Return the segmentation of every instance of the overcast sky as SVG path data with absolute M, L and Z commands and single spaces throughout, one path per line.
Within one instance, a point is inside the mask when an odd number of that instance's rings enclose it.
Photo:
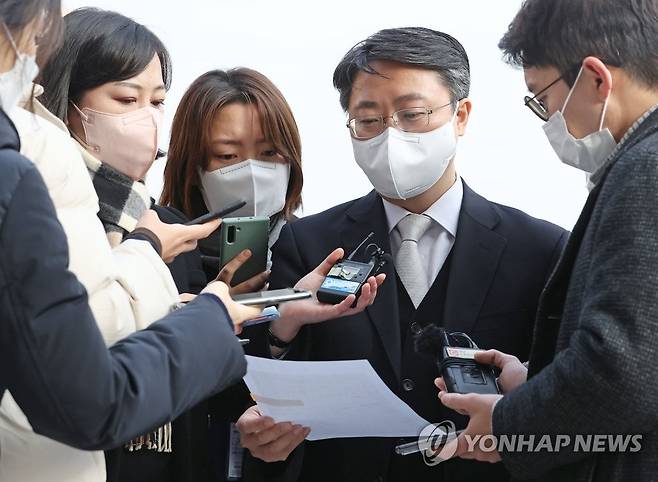
M 584 175 L 574 169 L 561 165 L 544 136 L 540 121 L 524 107 L 522 100 L 526 92 L 522 72 L 503 64 L 497 44 L 521 2 L 516 0 L 501 1 L 479 0 L 440 1 L 334 0 L 325 2 L 281 0 L 188 0 L 184 2 L 155 0 L 63 0 L 65 10 L 88 6 L 114 10 L 149 26 L 163 41 L 173 57 L 174 80 L 166 102 L 166 130 L 162 143 L 165 150 L 171 121 L 180 97 L 195 77 L 211 69 L 244 66 L 259 70 L 277 85 L 290 103 L 300 128 L 303 146 L 304 190 L 304 214 L 308 215 L 363 195 L 372 187 L 354 161 L 345 117 L 331 82 L 333 70 L 346 51 L 357 42 L 384 27 L 423 26 L 448 32 L 464 44 L 471 61 L 473 110 L 467 133 L 460 141 L 457 157 L 458 171 L 470 186 L 490 200 L 512 206 L 571 229 L 587 196 Z M 161 188 L 163 164 L 159 161 L 148 175 L 147 184 L 156 198 Z

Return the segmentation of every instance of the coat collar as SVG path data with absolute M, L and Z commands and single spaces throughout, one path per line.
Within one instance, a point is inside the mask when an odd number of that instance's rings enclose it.
M 621 157 L 630 149 L 648 137 L 658 132 L 658 108 L 654 107 L 649 113 L 640 118 L 624 137 L 615 151 L 604 167 L 600 171 L 593 174 L 591 180 L 596 185 L 602 185 L 609 172 L 620 157 Z

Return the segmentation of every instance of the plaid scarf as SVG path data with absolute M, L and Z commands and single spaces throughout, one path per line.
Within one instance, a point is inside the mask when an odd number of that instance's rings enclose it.
M 100 211 L 98 215 L 103 224 L 112 248 L 118 246 L 125 236 L 134 230 L 138 221 L 151 206 L 151 200 L 147 188 L 143 182 L 137 182 L 97 159 L 81 146 L 83 155 L 99 200 Z
M 143 182 L 137 182 L 100 161 L 88 152 L 83 145 L 79 145 L 91 177 L 93 185 L 98 196 L 100 209 L 98 215 L 105 229 L 109 242 L 112 247 L 118 246 L 126 235 L 134 230 L 139 219 L 151 206 L 151 200 L 146 187 Z M 170 422 L 149 433 L 133 439 L 124 446 L 130 452 L 142 450 L 149 450 L 168 453 L 172 453 L 172 427 Z

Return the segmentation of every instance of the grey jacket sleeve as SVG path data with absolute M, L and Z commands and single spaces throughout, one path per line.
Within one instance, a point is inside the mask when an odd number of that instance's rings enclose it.
M 597 219 L 591 226 L 593 238 L 591 256 L 587 263 L 578 263 L 572 277 L 567 306 L 574 296 L 573 289 L 577 279 L 577 291 L 582 291 L 582 307 L 576 315 L 578 319 L 566 320 L 567 310 L 562 322 L 577 326 L 566 347 L 556 355 L 552 363 L 525 384 L 502 399 L 493 412 L 493 427 L 495 435 L 508 434 L 563 435 L 592 434 L 640 434 L 652 431 L 658 424 L 658 391 L 653 368 L 658 337 L 658 189 L 658 160 L 655 153 L 638 146 L 630 150 L 614 165 L 600 195 L 595 213 Z M 575 462 L 589 454 L 573 451 L 572 446 L 557 453 L 501 453 L 505 464 L 515 477 L 538 476 L 553 468 Z
M 0 214 L 0 358 L 1 383 L 10 391 L 38 433 L 83 449 L 103 449 L 116 446 L 167 421 L 243 376 L 246 366 L 242 349 L 233 333 L 232 324 L 224 306 L 213 296 L 203 296 L 145 330 L 118 342 L 107 350 L 88 305 L 86 291 L 67 269 L 68 260 L 66 240 L 43 182 L 34 167 L 25 170 L 10 202 Z

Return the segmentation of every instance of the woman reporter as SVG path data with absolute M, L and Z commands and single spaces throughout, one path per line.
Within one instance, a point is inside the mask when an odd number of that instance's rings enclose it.
M 234 336 L 230 313 L 238 326 L 256 312 L 231 302 L 225 286 L 217 283 L 191 304 L 149 328 L 107 349 L 89 307 L 85 290 L 67 269 L 68 255 L 66 239 L 43 181 L 35 166 L 17 152 L 20 146 L 18 135 L 6 113 L 13 110 L 21 94 L 33 80 L 38 37 L 56 42 L 60 18 L 60 0 L 8 0 L 0 4 L 0 154 L 0 336 L 1 350 L 0 393 L 10 390 L 37 432 L 81 448 L 105 448 L 176 415 L 209 394 L 219 390 L 244 372 L 245 364 L 240 347 Z M 2 467 L 10 455 L 3 446 Z M 226 350 L 212 349 L 219 342 Z
M 63 225 L 68 243 L 67 263 L 84 284 L 94 316 L 108 345 L 138 329 L 144 328 L 167 314 L 178 299 L 178 291 L 161 257 L 168 259 L 181 252 L 194 248 L 197 239 L 206 236 L 218 226 L 217 221 L 203 226 L 164 225 L 152 213 L 139 221 L 139 230 L 113 249 L 109 245 L 102 226 L 96 215 L 98 211 L 98 200 L 79 152 L 65 127 L 44 109 L 36 99 L 29 100 L 27 106 L 33 113 L 14 107 L 22 93 L 28 91 L 36 70 L 32 56 L 36 52 L 35 37 L 42 37 L 41 44 L 54 48 L 59 44 L 39 33 L 38 20 L 31 25 L 28 19 L 41 19 L 44 11 L 54 28 L 60 29 L 61 22 L 59 1 L 2 1 L 0 9 L 6 28 L 0 29 L 0 43 L 8 63 L 0 88 L 3 107 L 19 125 L 22 151 L 31 157 L 45 180 L 57 210 L 46 224 L 59 222 Z M 103 454 L 77 451 L 33 434 L 30 425 L 10 395 L 5 394 L 0 415 L 3 456 L 0 465 L 0 480 L 105 480 Z M 33 262 L 45 266 L 52 262 L 48 250 L 26 242 L 24 249 L 30 249 Z M 232 338 L 226 349 L 226 357 L 243 354 Z M 78 334 L 72 324 L 69 334 L 74 344 L 87 327 L 82 323 Z M 58 285 L 57 278 L 43 280 L 48 283 L 48 294 Z M 211 321 L 223 315 L 216 309 Z M 101 389 L 99 395 L 117 396 Z M 162 391 L 170 386 L 165 378 Z

